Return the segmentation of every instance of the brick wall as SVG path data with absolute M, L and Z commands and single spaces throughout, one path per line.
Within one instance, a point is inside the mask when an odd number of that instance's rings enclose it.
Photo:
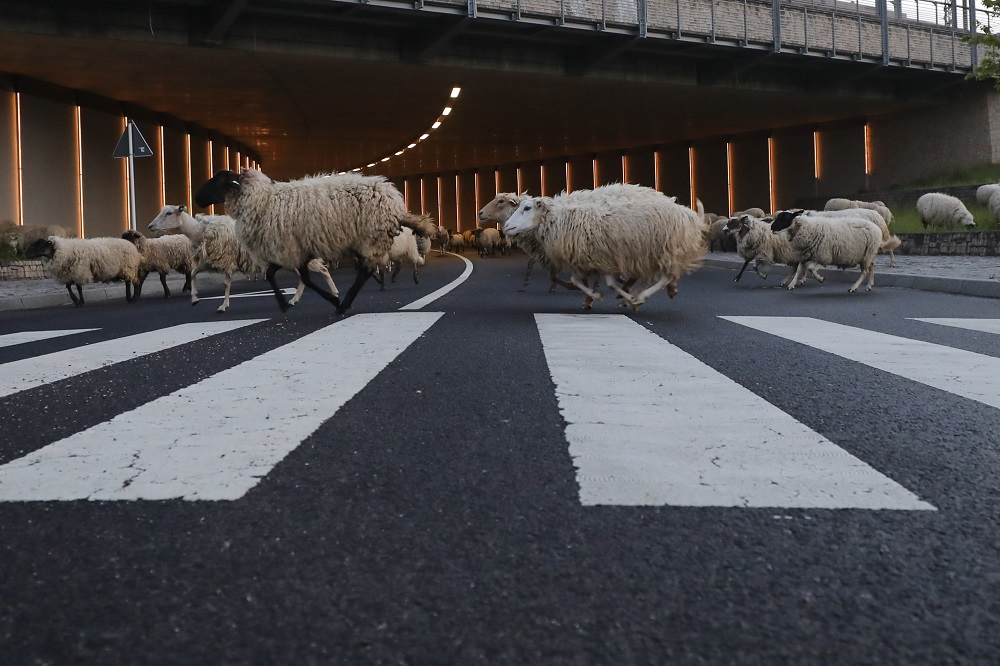
M 23 261 L 16 261 L 0 264 L 0 280 L 39 279 L 50 277 L 44 269 L 40 260 L 27 260 Z

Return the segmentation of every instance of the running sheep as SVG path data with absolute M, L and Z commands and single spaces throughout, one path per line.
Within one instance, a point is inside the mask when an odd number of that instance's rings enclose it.
M 390 249 L 382 259 L 375 277 L 380 284 L 380 292 L 385 290 L 385 272 L 391 272 L 391 282 L 394 283 L 404 263 L 412 266 L 414 284 L 419 284 L 418 273 L 418 267 L 425 264 L 425 258 L 430 246 L 428 239 L 419 239 L 410 228 L 404 227 L 399 235 L 394 238 Z
M 56 236 L 37 240 L 24 250 L 26 258 L 40 258 L 45 268 L 55 281 L 65 285 L 72 301 L 77 308 L 85 304 L 81 286 L 97 282 L 125 282 L 127 302 L 134 302 L 133 287 L 137 285 L 142 258 L 134 244 L 119 238 L 70 239 Z M 75 285 L 77 293 L 72 292 Z
M 774 233 L 770 225 L 762 220 L 747 214 L 730 220 L 727 229 L 736 236 L 736 252 L 746 260 L 733 282 L 739 282 L 743 273 L 751 261 L 754 261 L 754 271 L 765 280 L 769 275 L 761 270 L 770 265 L 783 264 L 793 268 L 779 286 L 785 286 L 795 274 L 802 259 L 799 253 L 792 248 L 787 235 Z M 806 267 L 821 284 L 825 279 L 818 273 L 816 265 L 811 263 Z
M 552 197 L 538 197 L 522 202 L 517 210 L 504 224 L 504 232 L 514 237 L 533 231 L 553 267 L 571 272 L 571 282 L 592 299 L 601 299 L 600 293 L 590 289 L 585 280 L 591 275 L 603 276 L 607 285 L 636 309 L 665 285 L 671 298 L 677 294 L 677 282 L 680 276 L 694 270 L 701 264 L 705 249 L 703 215 L 678 204 L 670 198 L 650 188 L 626 184 L 613 184 Z M 616 280 L 620 278 L 637 283 L 651 283 L 637 295 L 619 288 Z
M 960 199 L 940 192 L 931 192 L 920 196 L 917 201 L 916 207 L 922 223 L 926 227 L 954 227 L 958 226 L 973 227 L 975 223 L 973 216 Z
M 425 218 L 408 213 L 402 195 L 395 186 L 383 177 L 346 173 L 325 174 L 288 182 L 275 182 L 257 170 L 245 169 L 239 174 L 227 170 L 219 171 L 198 190 L 195 199 L 200 207 L 224 202 L 227 213 L 240 222 L 239 238 L 258 262 L 267 266 L 266 275 L 281 310 L 286 312 L 289 306 L 275 279 L 276 271 L 281 267 L 298 271 L 303 282 L 335 306 L 339 315 L 348 310 L 357 294 L 374 272 L 403 226 L 411 227 L 417 236 L 430 237 L 437 231 L 436 225 Z M 308 266 L 314 259 L 333 261 L 348 253 L 356 259 L 356 278 L 343 300 L 317 287 L 309 275 Z
M 225 287 L 222 305 L 218 308 L 218 312 L 228 311 L 232 277 L 237 272 L 250 275 L 262 272 L 265 267 L 256 263 L 240 242 L 236 233 L 235 221 L 229 216 L 199 214 L 193 217 L 187 211 L 187 207 L 183 205 L 168 205 L 163 207 L 158 215 L 147 225 L 150 231 L 172 234 L 180 233 L 187 237 L 192 245 L 192 278 L 201 272 L 212 271 L 222 272 L 225 277 Z M 324 277 L 332 295 L 337 296 L 339 292 L 325 264 L 318 259 L 309 263 L 309 270 L 319 273 Z M 289 305 L 294 305 L 303 297 L 305 285 L 301 278 Z M 213 222 L 208 248 L 204 245 L 205 229 Z M 192 279 L 192 305 L 199 303 L 197 288 Z
M 192 245 L 188 237 L 178 234 L 154 238 L 146 238 L 141 232 L 130 230 L 122 233 L 122 238 L 134 244 L 142 256 L 138 282 L 135 289 L 134 299 L 139 299 L 144 281 L 150 272 L 155 272 L 159 275 L 165 298 L 169 298 L 171 294 L 165 277 L 172 271 L 181 272 L 185 277 L 185 282 L 181 291 L 191 291 Z
M 901 240 L 890 232 L 883 214 L 874 209 L 858 208 L 832 211 L 804 211 L 803 214 L 812 217 L 826 217 L 835 219 L 850 218 L 860 218 L 867 219 L 878 226 L 882 234 L 882 243 L 880 247 L 880 252 L 887 252 L 890 257 L 890 269 L 896 266 L 894 250 L 902 244 Z
M 478 228 L 473 232 L 475 236 L 475 243 L 480 257 L 490 256 L 491 257 L 495 256 L 497 248 L 499 247 L 501 236 L 499 230 L 495 228 L 490 227 L 486 228 Z
M 793 289 L 801 280 L 805 267 L 809 262 L 842 268 L 861 267 L 861 275 L 848 291 L 853 294 L 867 275 L 868 281 L 866 292 L 874 287 L 874 260 L 882 243 L 882 234 L 878 226 L 869 220 L 860 217 L 838 219 L 800 215 L 796 212 L 784 211 L 776 215 L 771 229 L 775 234 L 786 229 L 791 247 L 800 255 L 801 262 L 788 288 Z

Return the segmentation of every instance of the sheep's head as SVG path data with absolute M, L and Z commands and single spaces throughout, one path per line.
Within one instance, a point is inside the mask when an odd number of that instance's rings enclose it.
M 775 215 L 771 226 L 772 232 L 776 233 L 790 227 L 795 219 L 805 211 L 801 209 L 796 210 L 780 211 Z
M 549 208 L 549 204 L 544 197 L 536 197 L 522 202 L 517 209 L 503 224 L 503 233 L 509 236 L 515 236 L 535 228 Z
M 215 204 L 224 203 L 227 193 L 240 187 L 240 176 L 233 171 L 225 170 L 220 170 L 209 180 L 204 183 L 198 190 L 194 197 L 194 199 L 198 206 L 205 207 Z
M 962 212 L 960 216 L 960 220 L 963 226 L 968 227 L 972 227 L 976 226 L 976 224 L 973 215 L 967 210 Z
M 156 232 L 162 232 L 174 230 L 180 228 L 183 215 L 187 213 L 187 205 L 168 205 L 163 207 L 158 215 L 148 225 L 148 230 Z
M 481 222 L 486 222 L 503 223 L 516 211 L 518 207 L 524 200 L 528 198 L 526 194 L 519 195 L 514 193 L 498 193 L 497 196 L 479 211 L 478 218 Z
M 144 241 L 144 236 L 140 232 L 133 230 L 126 230 L 121 236 L 121 238 L 130 242 L 136 246 L 136 247 L 140 247 Z
M 26 248 L 24 252 L 24 256 L 29 259 L 42 258 L 52 259 L 56 251 L 55 242 L 51 237 L 44 239 L 39 239 Z

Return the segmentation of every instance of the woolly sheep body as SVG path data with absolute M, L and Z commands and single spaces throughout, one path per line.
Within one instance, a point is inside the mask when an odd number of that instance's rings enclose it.
M 289 307 L 274 279 L 275 272 L 281 267 L 300 270 L 300 279 L 337 307 L 338 314 L 345 312 L 364 283 L 375 270 L 403 225 L 418 224 L 424 232 L 420 235 L 432 235 L 437 226 L 423 220 L 416 224 L 407 211 L 403 197 L 396 187 L 383 177 L 346 173 L 325 174 L 287 182 L 275 182 L 259 171 L 245 168 L 239 176 L 230 171 L 220 171 L 200 188 L 196 199 L 200 206 L 224 200 L 229 215 L 240 221 L 239 236 L 258 262 L 268 264 L 266 273 L 282 311 Z M 334 261 L 346 253 L 353 255 L 357 261 L 357 278 L 343 301 L 315 287 L 305 268 L 314 259 Z
M 465 243 L 464 236 L 458 232 L 454 234 L 451 234 L 448 245 L 448 249 L 451 251 L 457 251 L 464 254 Z
M 675 203 L 669 198 L 650 188 L 626 184 L 612 184 L 589 190 L 580 190 L 553 198 L 543 197 L 525 201 L 504 225 L 504 232 L 513 236 L 532 229 L 554 267 L 573 272 L 573 283 L 592 298 L 600 298 L 600 294 L 589 289 L 579 278 L 595 273 L 604 276 L 606 283 L 637 308 L 651 295 L 666 285 L 671 296 L 676 295 L 676 282 L 680 276 L 700 266 L 705 250 L 703 215 Z M 654 284 L 636 296 L 622 291 L 613 283 L 616 276 Z
M 144 280 L 151 271 L 159 275 L 165 298 L 170 298 L 170 291 L 165 278 L 169 273 L 176 270 L 185 276 L 185 283 L 182 290 L 189 291 L 191 287 L 192 256 L 193 248 L 190 240 L 187 236 L 180 234 L 169 235 L 157 238 L 147 238 L 137 231 L 128 231 L 122 234 L 122 238 L 134 244 L 142 257 L 138 282 L 136 286 L 134 298 L 139 298 Z
M 784 264 L 793 268 L 779 286 L 785 286 L 795 274 L 797 268 L 802 261 L 800 254 L 791 247 L 787 235 L 773 233 L 771 225 L 756 217 L 744 215 L 731 221 L 728 227 L 736 235 L 736 251 L 745 261 L 743 266 L 733 281 L 738 283 L 749 262 L 754 260 L 754 271 L 765 280 L 769 274 L 760 270 L 768 266 Z M 810 264 L 806 267 L 821 284 L 825 279 L 817 272 L 815 264 Z
M 925 193 L 918 198 L 916 207 L 921 220 L 925 227 L 934 227 L 975 226 L 974 218 L 963 203 L 958 198 L 939 192 Z
M 802 261 L 788 289 L 793 289 L 799 283 L 805 262 L 814 262 L 822 265 L 846 268 L 860 266 L 861 274 L 857 281 L 850 287 L 849 292 L 855 292 L 865 277 L 869 277 L 866 291 L 874 287 L 874 261 L 882 242 L 882 233 L 877 225 L 864 218 L 835 219 L 818 217 L 799 216 L 794 218 L 788 231 L 791 247 L 800 254 Z
M 96 282 L 111 282 L 126 281 L 126 301 L 133 301 L 132 288 L 138 281 L 142 257 L 134 245 L 128 241 L 118 238 L 71 239 L 52 236 L 35 241 L 24 253 L 29 258 L 41 258 L 45 267 L 56 282 L 66 285 L 72 301 L 78 307 L 84 304 L 82 286 Z M 77 296 L 72 291 L 72 286 L 77 286 Z
M 985 184 L 976 189 L 976 203 L 982 206 L 987 206 L 995 193 L 1000 192 L 1000 184 Z
M 859 208 L 853 209 L 847 209 L 839 211 L 805 211 L 805 215 L 811 217 L 825 217 L 836 219 L 863 218 L 870 221 L 878 226 L 882 235 L 882 240 L 880 251 L 889 253 L 890 259 L 890 267 L 895 267 L 896 265 L 893 251 L 901 245 L 901 240 L 890 232 L 884 216 L 875 209 Z
M 478 230 L 475 236 L 475 243 L 480 256 L 494 256 L 500 243 L 501 237 L 499 230 L 495 228 L 490 227 Z
M 551 284 L 550 293 L 560 284 L 570 289 L 577 289 L 573 285 L 558 277 L 558 273 L 546 256 L 541 244 L 535 237 L 534 232 L 529 230 L 521 234 L 518 238 L 518 247 L 528 255 L 528 264 L 523 283 L 525 287 L 529 284 L 531 271 L 535 263 L 539 262 L 549 270 Z M 531 198 L 526 194 L 521 194 L 506 192 L 498 194 L 479 211 L 478 218 L 481 223 L 494 223 L 502 226 L 518 208 L 522 202 Z M 511 238 L 505 235 L 504 239 L 509 243 Z
M 1000 189 L 999 191 L 994 192 L 987 203 L 987 207 L 995 224 L 1000 225 Z
M 381 286 L 380 290 L 384 290 L 384 269 L 391 265 L 391 281 L 394 282 L 404 263 L 413 266 L 413 273 L 414 283 L 419 284 L 418 273 L 418 266 L 424 265 L 426 252 L 429 248 L 427 244 L 422 245 L 411 229 L 403 228 L 400 234 L 394 238 L 390 249 L 382 258 L 379 263 L 379 279 Z

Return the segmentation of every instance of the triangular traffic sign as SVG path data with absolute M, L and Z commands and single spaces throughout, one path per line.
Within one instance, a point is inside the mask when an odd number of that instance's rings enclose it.
M 130 120 L 126 129 L 123 133 L 113 153 L 113 158 L 125 158 L 130 155 L 129 148 L 129 133 L 131 130 L 132 142 L 132 156 L 137 157 L 148 157 L 153 156 L 153 152 L 137 127 L 134 122 Z

